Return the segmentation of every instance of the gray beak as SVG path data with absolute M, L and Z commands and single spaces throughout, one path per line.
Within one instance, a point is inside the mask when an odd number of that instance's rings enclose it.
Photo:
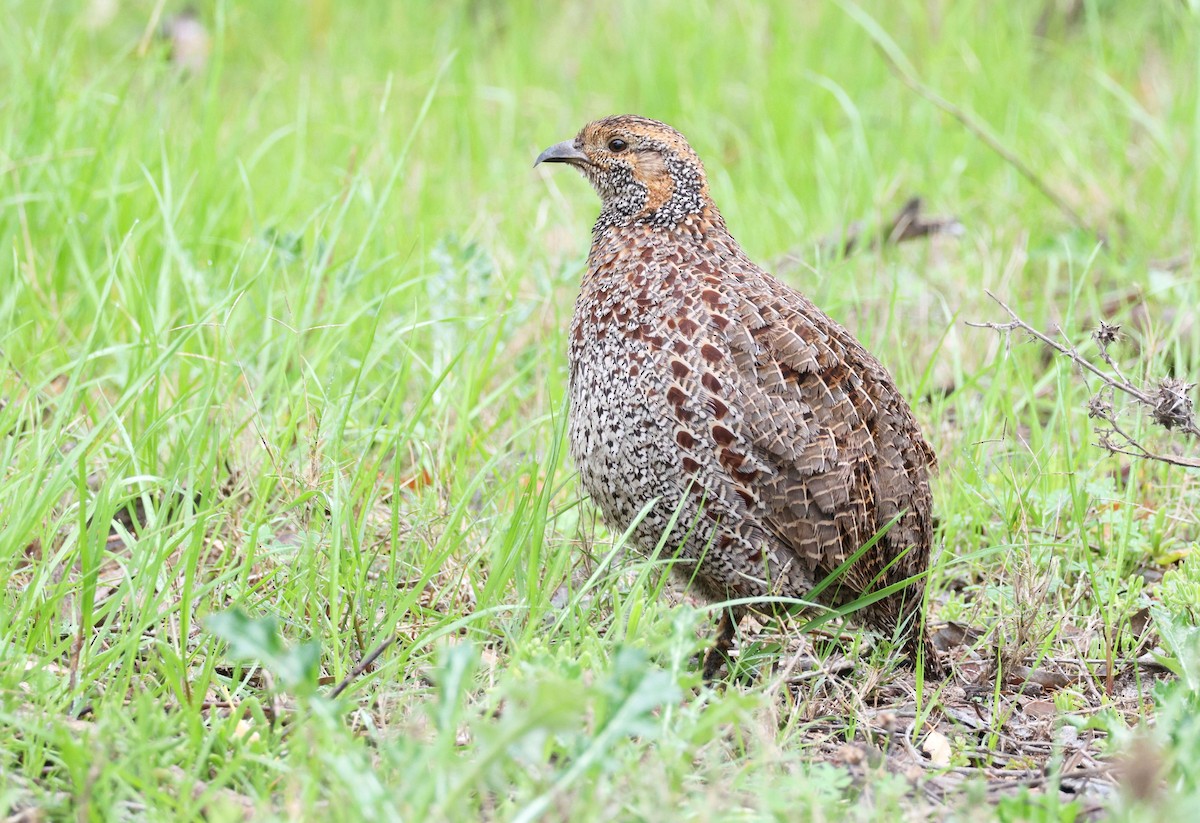
M 584 152 L 576 148 L 573 141 L 568 140 L 552 145 L 541 153 L 537 158 L 534 165 L 535 167 L 544 162 L 553 162 L 573 164 L 587 164 L 591 162 Z

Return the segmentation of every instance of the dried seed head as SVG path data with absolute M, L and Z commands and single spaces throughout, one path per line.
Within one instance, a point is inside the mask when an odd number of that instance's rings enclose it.
M 1117 453 L 1120 449 L 1114 441 L 1115 431 L 1109 428 L 1095 430 L 1098 438 L 1098 445 L 1105 449 L 1111 453 Z
M 1089 418 L 1111 419 L 1113 411 L 1113 406 L 1110 400 L 1102 393 L 1097 393 L 1087 403 L 1087 409 Z
M 1193 403 L 1188 394 L 1196 385 L 1179 378 L 1163 378 L 1154 397 L 1155 405 L 1151 417 L 1158 423 L 1169 430 L 1178 427 L 1186 427 L 1193 424 Z
M 1099 346 L 1102 350 L 1119 340 L 1120 324 L 1111 324 L 1104 321 L 1100 321 L 1098 328 L 1093 332 L 1093 336 Z

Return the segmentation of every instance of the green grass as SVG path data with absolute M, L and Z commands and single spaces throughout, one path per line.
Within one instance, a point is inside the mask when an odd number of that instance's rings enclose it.
M 1167 776 L 1101 797 L 1113 815 L 1151 821 L 1200 799 L 1196 606 L 1200 593 L 1200 474 L 1111 456 L 1094 444 L 1085 379 L 1036 345 L 963 323 L 1006 319 L 984 288 L 1090 351 L 1089 330 L 1105 315 L 1129 332 L 1117 352 L 1130 376 L 1200 375 L 1200 289 L 1193 252 L 1200 223 L 1200 9 L 1171 0 L 1054 2 L 726 3 L 415 3 L 199 4 L 214 44 L 204 72 L 181 73 L 147 32 L 155 3 L 125 2 L 103 26 L 88 25 L 88 4 L 13 1 L 0 25 L 0 575 L 0 815 L 38 808 L 49 819 L 719 819 L 1082 819 L 1097 796 L 1060 793 L 1057 773 L 1078 745 L 1111 766 L 1130 747 Z M 677 125 L 706 161 L 715 198 L 745 249 L 854 330 L 894 371 L 942 460 L 936 491 L 941 553 L 932 580 L 933 622 L 952 620 L 993 632 L 949 682 L 915 687 L 882 643 L 848 627 L 841 650 L 770 627 L 746 651 L 757 676 L 702 690 L 696 663 L 715 615 L 664 578 L 668 558 L 628 557 L 581 497 L 565 448 L 565 335 L 597 202 L 574 174 L 529 168 L 538 151 L 596 117 L 630 110 Z M 892 76 L 872 37 L 899 48 L 922 81 L 980 121 L 1111 241 L 1103 250 L 988 146 Z M 856 220 L 879 224 L 911 194 L 963 222 L 966 233 L 833 259 L 821 249 Z M 1046 694 L 1055 716 L 1038 726 L 1002 674 L 982 672 L 981 730 L 946 718 L 998 646 L 1002 660 L 1072 672 L 1071 683 Z M 945 731 L 958 771 L 941 771 L 917 752 L 931 728 Z M 1155 647 L 1180 680 L 1160 687 L 1134 659 Z M 393 634 L 399 638 L 334 701 L 329 692 Z M 1159 434 L 1130 410 L 1127 423 L 1162 450 L 1197 446 Z M 797 648 L 820 650 L 827 663 L 785 668 Z M 1038 759 L 1013 741 L 1027 728 L 1044 744 Z M 888 706 L 913 706 L 888 740 Z

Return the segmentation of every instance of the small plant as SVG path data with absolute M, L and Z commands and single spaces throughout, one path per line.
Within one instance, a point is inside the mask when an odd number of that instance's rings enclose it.
M 281 690 L 302 697 L 310 697 L 316 693 L 321 657 L 320 644 L 316 641 L 306 641 L 288 647 L 280 633 L 279 622 L 275 617 L 251 618 L 239 608 L 212 615 L 205 622 L 207 627 L 214 635 L 227 643 L 230 653 L 235 659 L 255 662 L 263 666 L 273 677 Z

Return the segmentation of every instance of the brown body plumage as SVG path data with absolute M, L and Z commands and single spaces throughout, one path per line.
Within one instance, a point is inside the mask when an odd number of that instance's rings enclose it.
M 586 175 L 603 200 L 570 335 L 570 448 L 585 487 L 613 529 L 623 532 L 652 501 L 656 501 L 632 533 L 642 551 L 652 552 L 669 529 L 666 547 L 679 549 L 677 569 L 711 599 L 777 596 L 802 599 L 896 516 L 896 523 L 823 592 L 821 600 L 840 604 L 916 576 L 920 579 L 859 611 L 866 622 L 915 646 L 932 530 L 929 473 L 936 459 L 887 370 L 845 328 L 748 259 L 712 202 L 701 163 L 682 135 L 663 123 L 635 116 L 616 116 L 590 123 L 573 140 L 548 148 L 537 162 L 569 162 Z M 722 640 L 729 641 L 733 625 L 727 622 Z

